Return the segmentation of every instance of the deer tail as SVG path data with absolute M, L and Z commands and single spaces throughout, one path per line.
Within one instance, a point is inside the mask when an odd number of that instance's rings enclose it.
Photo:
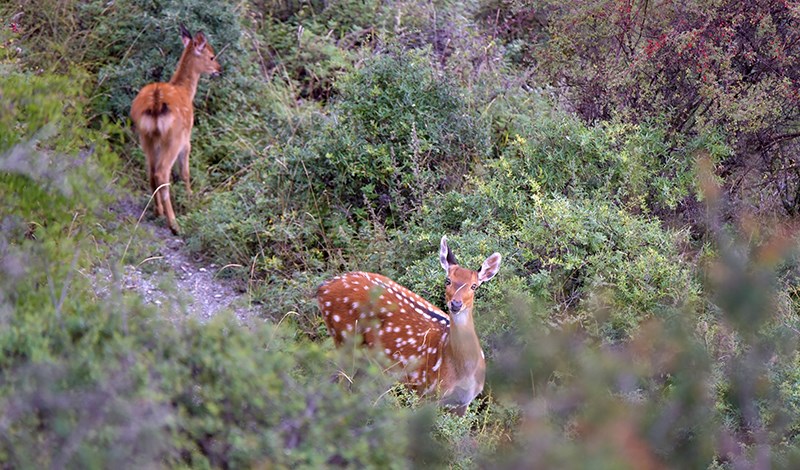
M 132 105 L 131 116 L 134 124 L 140 133 L 149 135 L 158 134 L 162 135 L 167 133 L 172 125 L 174 117 L 171 109 L 164 97 L 161 88 L 156 85 L 150 90 L 137 96 Z

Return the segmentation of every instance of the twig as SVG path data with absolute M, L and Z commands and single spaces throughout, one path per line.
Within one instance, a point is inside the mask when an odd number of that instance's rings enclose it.
M 273 331 L 267 344 L 265 348 L 266 350 L 270 350 L 271 344 L 274 339 L 278 329 L 282 322 L 290 315 L 299 315 L 299 312 L 292 311 L 288 311 L 275 326 Z
M 146 258 L 136 265 L 137 268 L 143 264 L 149 261 L 154 260 L 162 259 L 165 257 L 163 256 L 154 256 Z
M 243 265 L 236 263 L 231 263 L 224 266 L 223 266 L 214 274 L 213 278 L 216 278 L 219 273 L 225 269 L 231 267 L 244 267 Z
M 170 183 L 163 183 L 152 193 L 145 207 L 141 213 L 133 229 L 130 237 L 127 243 L 124 251 L 122 257 L 123 263 L 130 245 L 132 241 L 133 235 L 138 227 L 151 202 L 160 189 L 166 186 L 170 186 Z

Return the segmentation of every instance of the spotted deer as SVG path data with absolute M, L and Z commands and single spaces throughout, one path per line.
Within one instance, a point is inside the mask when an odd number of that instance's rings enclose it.
M 422 396 L 434 393 L 442 404 L 463 415 L 471 401 L 483 390 L 485 373 L 485 359 L 473 322 L 473 306 L 475 291 L 481 284 L 495 277 L 501 262 L 501 255 L 495 252 L 484 261 L 479 272 L 459 266 L 443 235 L 440 245 L 440 262 L 446 273 L 445 284 L 445 298 L 449 315 L 415 293 L 382 275 L 363 272 L 351 272 L 336 277 L 322 284 L 317 291 L 317 301 L 328 330 L 337 345 L 359 333 L 368 347 L 380 348 L 406 375 L 405 382 Z
M 184 25 L 179 25 L 184 49 L 174 74 L 168 83 L 152 83 L 142 88 L 132 103 L 130 115 L 139 136 L 140 144 L 146 156 L 149 181 L 151 190 L 155 194 L 155 211 L 157 218 L 165 214 L 172 233 L 177 235 L 179 230 L 171 202 L 169 187 L 171 171 L 176 162 L 180 160 L 180 175 L 185 185 L 187 193 L 191 194 L 189 167 L 190 139 L 193 126 L 193 101 L 201 74 L 219 75 L 221 67 L 216 58 L 214 50 L 201 30 L 193 36 Z

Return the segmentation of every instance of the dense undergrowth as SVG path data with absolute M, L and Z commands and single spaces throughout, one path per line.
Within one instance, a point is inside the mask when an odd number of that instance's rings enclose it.
M 73 467 L 411 467 L 574 468 L 590 460 L 598 468 L 790 468 L 800 463 L 800 371 L 796 240 L 791 221 L 775 215 L 794 185 L 787 160 L 761 148 L 775 163 L 762 184 L 746 173 L 756 137 L 786 135 L 797 124 L 793 102 L 766 96 L 781 78 L 788 93 L 796 84 L 791 73 L 741 76 L 744 59 L 718 41 L 721 30 L 783 45 L 796 10 L 768 1 L 756 5 L 765 15 L 748 26 L 733 5 L 690 5 L 691 21 L 676 24 L 668 3 L 628 2 L 628 10 L 602 9 L 603 2 L 575 2 L 569 9 L 554 2 L 378 2 L 66 1 L 53 8 L 33 0 L 0 6 L 0 257 L 0 461 L 4 468 Z M 225 317 L 204 325 L 165 318 L 162 310 L 94 275 L 100 267 L 117 273 L 141 251 L 133 224 L 114 212 L 115 201 L 129 193 L 146 205 L 143 158 L 126 119 L 130 101 L 142 84 L 169 79 L 180 50 L 178 23 L 206 31 L 225 69 L 222 78 L 202 81 L 197 95 L 192 157 L 194 197 L 176 187 L 176 208 L 189 250 L 217 262 L 256 299 L 265 323 L 248 329 Z M 494 250 L 505 256 L 499 276 L 478 290 L 475 322 L 490 365 L 487 389 L 463 418 L 444 413 L 395 385 L 380 359 L 353 348 L 334 350 L 311 297 L 320 281 L 348 269 L 384 273 L 436 303 L 442 301 L 442 276 L 435 249 L 442 234 L 447 234 L 463 265 L 474 268 Z M 603 76 L 622 66 L 589 47 L 606 48 L 619 27 L 633 72 L 607 84 Z M 670 90 L 665 79 L 695 56 L 717 55 L 688 71 Z M 747 99 L 735 120 L 721 117 L 735 107 L 721 101 L 736 86 Z M 702 99 L 690 118 L 673 105 L 685 90 Z M 705 16 L 729 22 L 729 28 L 694 30 Z M 779 202 L 768 189 L 783 177 L 787 193 Z M 761 118 L 747 120 L 747 109 L 762 109 Z M 750 54 L 754 70 L 769 60 Z M 664 56 L 670 46 L 685 54 Z

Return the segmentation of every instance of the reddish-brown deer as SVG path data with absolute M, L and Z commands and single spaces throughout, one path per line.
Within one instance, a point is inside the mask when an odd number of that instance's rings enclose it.
M 201 74 L 218 75 L 221 71 L 221 67 L 216 58 L 214 50 L 208 42 L 203 32 L 197 32 L 194 36 L 181 24 L 180 29 L 184 49 L 175 72 L 168 83 L 152 83 L 144 87 L 133 100 L 130 115 L 138 133 L 141 146 L 146 156 L 148 173 L 151 190 L 155 194 L 155 210 L 156 216 L 166 215 L 169 227 L 176 236 L 179 231 L 172 205 L 169 188 L 171 171 L 176 161 L 180 160 L 180 175 L 185 185 L 187 193 L 191 194 L 189 167 L 190 139 L 193 126 L 193 101 Z
M 501 262 L 501 255 L 495 252 L 485 260 L 479 272 L 460 267 L 447 243 L 446 237 L 442 237 L 440 247 L 440 262 L 446 272 L 445 297 L 449 315 L 439 309 L 415 293 L 382 275 L 363 272 L 353 272 L 338 276 L 321 285 L 317 292 L 317 301 L 327 327 L 336 344 L 340 345 L 349 337 L 361 334 L 366 345 L 379 348 L 398 366 L 404 369 L 408 385 L 422 395 L 434 393 L 442 404 L 454 409 L 459 415 L 463 415 L 471 401 L 483 390 L 485 373 L 485 360 L 473 322 L 473 304 L 476 288 L 496 276 Z

